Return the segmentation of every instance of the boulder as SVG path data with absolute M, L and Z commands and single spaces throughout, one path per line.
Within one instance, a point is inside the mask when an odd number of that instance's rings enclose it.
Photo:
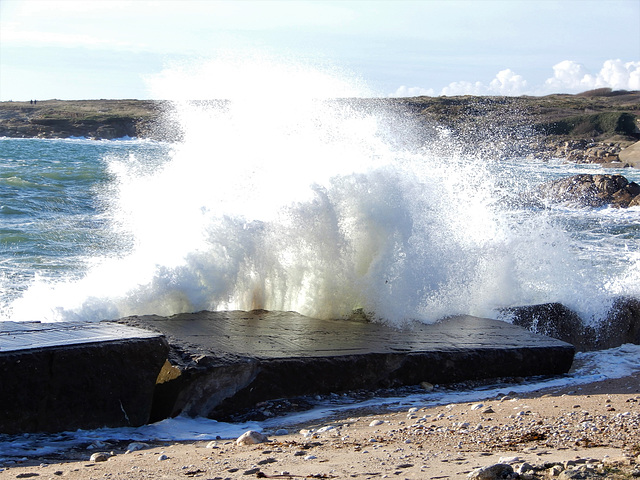
M 632 166 L 636 168 L 640 168 L 640 141 L 625 148 L 618 153 L 621 162 L 627 163 Z
M 513 479 L 517 478 L 518 476 L 510 465 L 501 463 L 499 463 L 477 469 L 468 474 L 468 478 L 474 480 L 490 480 Z
M 632 297 L 617 297 L 612 303 L 611 307 L 601 322 L 594 326 L 586 325 L 576 312 L 559 303 L 551 303 L 507 308 L 500 310 L 500 318 L 527 329 L 531 331 L 564 341 L 573 345 L 579 351 L 587 351 L 612 348 L 628 343 L 640 344 L 640 299 Z
M 500 318 L 527 329 L 533 332 L 561 340 L 574 345 L 578 351 L 588 351 L 596 348 L 596 331 L 593 327 L 585 326 L 578 314 L 560 303 L 548 303 L 535 305 L 505 308 L 500 311 Z
M 611 348 L 627 343 L 640 344 L 640 299 L 629 297 L 618 297 L 614 301 L 607 315 L 603 321 L 599 326 L 597 336 L 597 342 L 598 348 L 604 349 Z
M 580 174 L 565 178 L 548 182 L 537 187 L 534 194 L 545 201 L 553 203 L 562 203 L 579 207 L 597 207 L 609 205 L 625 208 L 633 204 L 637 204 L 640 193 L 640 186 L 634 182 L 629 182 L 623 175 L 599 174 Z

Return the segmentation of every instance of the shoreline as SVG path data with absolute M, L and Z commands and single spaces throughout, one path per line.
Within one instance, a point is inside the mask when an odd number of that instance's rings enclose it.
M 438 137 L 438 127 L 444 127 L 452 133 L 451 138 L 465 144 L 492 145 L 485 153 L 500 158 L 506 156 L 529 156 L 542 159 L 559 158 L 572 163 L 596 163 L 619 168 L 640 166 L 640 92 L 601 89 L 578 94 L 557 94 L 540 97 L 502 97 L 480 96 L 383 98 L 356 98 L 335 100 L 366 111 L 383 109 L 388 117 L 388 128 L 395 132 L 399 118 L 411 117 L 415 125 L 414 140 L 425 141 Z M 34 102 L 0 101 L 0 137 L 17 138 L 43 138 L 60 139 L 78 137 L 101 140 L 126 137 L 173 142 L 180 141 L 184 135 L 183 128 L 172 114 L 172 103 L 164 100 L 59 100 L 53 99 Z M 191 101 L 191 106 L 208 105 L 212 102 Z M 408 133 L 397 130 L 398 138 Z M 506 141 L 499 149 L 494 145 Z
M 477 468 L 506 463 L 522 474 L 515 478 L 549 478 L 567 470 L 561 478 L 631 478 L 640 475 L 640 371 L 628 376 L 575 386 L 553 387 L 518 395 L 509 392 L 474 403 L 465 402 L 383 413 L 360 414 L 350 411 L 340 416 L 289 426 L 286 435 L 268 434 L 268 442 L 249 445 L 237 445 L 234 439 L 220 439 L 216 441 L 154 442 L 133 446 L 128 442 L 106 442 L 70 450 L 54 456 L 0 460 L 0 478 L 131 479 L 136 480 L 151 478 L 176 479 L 192 478 L 215 479 L 265 478 L 465 478 Z M 97 452 L 106 452 L 105 461 L 91 461 L 91 455 Z M 570 476 L 582 469 L 592 476 Z M 126 454 L 126 448 L 139 448 L 135 451 Z

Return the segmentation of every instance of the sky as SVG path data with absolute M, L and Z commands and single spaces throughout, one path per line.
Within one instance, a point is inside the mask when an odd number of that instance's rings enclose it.
M 358 86 L 362 96 L 474 95 L 544 95 L 552 93 L 577 93 L 595 88 L 640 90 L 640 0 L 398 0 L 390 1 L 148 0 L 0 0 L 0 100 L 133 98 L 158 99 L 168 91 L 154 87 L 160 79 L 174 78 L 177 87 L 195 71 L 221 78 L 222 58 L 254 65 L 263 61 L 302 66 L 346 78 Z M 252 91 L 273 87 L 265 82 L 278 80 L 257 70 L 237 70 L 247 74 L 237 87 Z M 217 97 L 226 93 L 211 86 L 210 91 L 192 90 L 192 95 Z M 296 81 L 305 82 L 308 77 L 302 76 Z

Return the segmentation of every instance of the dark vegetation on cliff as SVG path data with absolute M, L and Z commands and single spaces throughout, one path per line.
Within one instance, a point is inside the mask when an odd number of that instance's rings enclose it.
M 475 129 L 492 131 L 497 128 L 530 129 L 534 133 L 565 136 L 574 139 L 589 139 L 603 141 L 613 137 L 628 140 L 637 140 L 640 135 L 635 119 L 640 115 L 640 92 L 612 91 L 608 89 L 599 89 L 576 95 L 558 94 L 541 97 L 476 97 L 470 96 L 448 97 L 418 97 L 394 100 L 405 105 L 419 117 L 431 120 L 459 131 Z
M 167 102 L 143 100 L 81 100 L 75 101 L 47 100 L 34 103 L 26 102 L 0 102 L 0 136 L 24 138 L 55 138 L 84 137 L 100 139 L 111 139 L 125 137 L 154 138 L 171 140 L 172 136 L 163 126 L 162 118 L 168 106 Z
M 640 139 L 638 120 L 640 116 L 640 92 L 615 91 L 599 89 L 576 95 L 561 94 L 538 97 L 481 97 L 467 96 L 445 97 L 424 97 L 347 100 L 351 103 L 366 108 L 381 106 L 389 107 L 402 115 L 418 119 L 427 133 L 437 126 L 448 128 L 453 135 L 471 142 L 504 139 L 521 142 L 542 136 L 564 141 L 584 140 L 602 142 L 623 142 L 623 147 Z M 180 137 L 177 125 L 171 123 L 165 115 L 169 102 L 144 100 L 97 100 L 75 101 L 45 100 L 32 104 L 28 102 L 0 102 L 0 136 L 58 138 L 81 136 L 93 138 L 118 138 L 124 136 L 174 140 Z

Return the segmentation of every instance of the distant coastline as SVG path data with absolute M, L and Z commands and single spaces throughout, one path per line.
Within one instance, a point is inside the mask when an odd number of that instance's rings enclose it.
M 428 136 L 437 127 L 444 127 L 455 137 L 471 144 L 509 139 L 511 153 L 544 158 L 558 157 L 579 163 L 612 163 L 621 161 L 618 153 L 640 140 L 640 92 L 614 91 L 610 89 L 599 89 L 575 95 L 562 94 L 539 97 L 482 97 L 476 96 L 385 98 L 341 100 L 366 109 L 381 107 L 413 117 L 424 130 L 421 134 Z M 164 101 L 142 100 L 39 100 L 35 102 L 0 102 L 0 137 L 25 138 L 61 138 L 84 137 L 92 139 L 111 139 L 131 137 L 170 141 L 180 140 L 182 133 L 179 126 L 166 114 L 171 103 Z

